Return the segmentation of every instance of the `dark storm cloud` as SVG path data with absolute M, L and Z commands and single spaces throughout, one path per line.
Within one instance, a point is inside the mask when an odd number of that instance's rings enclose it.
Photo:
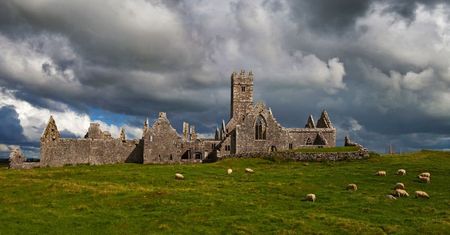
M 4 106 L 0 108 L 0 143 L 5 144 L 14 144 L 25 143 L 27 142 L 25 136 L 23 135 L 23 131 L 22 127 L 18 118 L 18 114 L 12 106 Z
M 338 128 L 340 142 L 345 134 L 354 135 L 356 140 L 373 148 L 383 148 L 386 135 L 397 145 L 412 147 L 422 137 L 437 139 L 421 146 L 442 147 L 444 134 L 449 132 L 450 72 L 448 72 L 450 51 L 445 41 L 448 36 L 448 2 L 439 0 L 355 0 L 333 1 L 318 0 L 286 1 L 265 0 L 257 1 L 143 1 L 95 1 L 81 0 L 65 2 L 49 0 L 37 1 L 22 1 L 9 0 L 0 2 L 0 86 L 12 92 L 17 100 L 24 100 L 36 107 L 54 112 L 68 112 L 89 113 L 94 108 L 117 114 L 129 114 L 121 121 L 140 127 L 144 117 L 155 118 L 158 111 L 166 111 L 174 126 L 180 130 L 182 121 L 186 120 L 196 125 L 199 132 L 211 132 L 219 121 L 229 116 L 229 78 L 232 70 L 252 69 L 255 75 L 255 98 L 266 102 L 283 125 L 291 127 L 303 126 L 309 113 L 317 119 L 322 109 L 327 109 Z
M 317 32 L 324 31 L 324 33 L 332 33 L 343 34 L 347 29 L 352 29 L 357 18 L 362 17 L 368 12 L 375 3 L 382 3 L 388 5 L 384 12 L 389 13 L 395 13 L 408 20 L 413 20 L 415 17 L 415 10 L 419 5 L 431 8 L 439 4 L 448 4 L 448 0 L 397 0 L 393 1 L 387 0 L 342 0 L 338 1 L 320 0 L 304 0 L 300 1 L 290 1 L 294 17 L 299 21 L 306 21 L 310 26 L 312 30 Z

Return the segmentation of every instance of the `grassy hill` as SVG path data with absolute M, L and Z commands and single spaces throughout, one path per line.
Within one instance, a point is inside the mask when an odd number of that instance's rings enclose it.
M 416 153 L 393 156 L 373 157 L 367 160 L 347 162 L 309 163 L 274 161 L 259 159 L 231 159 L 211 164 L 179 165 L 144 165 L 130 164 L 95 166 L 82 166 L 25 170 L 14 170 L 0 169 L 0 234 L 107 234 L 178 233 L 191 234 L 218 233 L 259 234 L 274 233 L 285 234 L 308 233 L 361 233 L 444 234 L 450 232 L 450 152 L 423 151 Z M 396 182 L 403 182 L 411 196 L 393 201 L 385 198 Z M 419 183 L 415 176 L 422 171 L 429 171 L 432 175 L 430 184 Z M 414 190 L 425 190 L 432 198 L 428 200 L 413 198 Z M 300 201 L 308 193 L 315 193 L 318 197 L 315 203 Z M 357 192 L 347 192 L 344 187 L 349 183 L 356 183 L 359 188 Z M 181 172 L 187 178 L 183 181 L 173 180 L 175 172 Z M 407 176 L 393 175 L 399 167 L 407 170 Z M 377 170 L 386 170 L 388 175 L 384 177 L 373 176 Z M 255 174 L 244 174 L 246 166 L 255 169 Z M 234 169 L 231 175 L 226 174 L 227 167 Z

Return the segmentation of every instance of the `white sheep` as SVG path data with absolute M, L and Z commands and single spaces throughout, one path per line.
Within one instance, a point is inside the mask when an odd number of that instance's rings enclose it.
M 249 168 L 245 168 L 245 172 L 248 173 L 254 173 L 253 169 Z
M 398 199 L 394 196 L 389 194 L 389 195 L 384 196 L 388 199 L 395 200 L 396 200 Z
M 381 176 L 386 176 L 386 171 L 379 171 L 374 175 Z
M 348 184 L 346 188 L 348 190 L 352 191 L 356 191 L 357 189 L 357 185 L 352 183 L 353 184 Z
M 429 199 L 430 197 L 426 192 L 422 191 L 415 191 L 415 197 L 418 198 L 424 198 Z
M 419 175 L 418 177 L 421 182 L 428 183 L 430 182 L 430 178 L 428 177 L 423 176 Z
M 228 174 L 231 174 L 233 171 L 230 167 L 227 171 Z
M 401 189 L 396 189 L 393 194 L 394 196 L 401 197 L 409 197 L 409 195 L 405 190 Z
M 406 175 L 406 170 L 404 169 L 400 169 L 397 171 L 397 175 L 402 176 Z
M 178 173 L 175 174 L 175 179 L 179 180 L 183 180 L 184 178 L 184 176 L 182 174 Z
M 397 183 L 394 188 L 394 190 L 397 189 L 401 189 L 405 190 L 405 185 L 402 183 Z
M 424 172 L 420 174 L 419 175 L 419 176 L 426 177 L 430 178 L 431 176 L 432 175 L 428 172 Z
M 305 198 L 306 201 L 310 201 L 315 202 L 316 198 L 316 195 L 314 194 L 307 194 Z

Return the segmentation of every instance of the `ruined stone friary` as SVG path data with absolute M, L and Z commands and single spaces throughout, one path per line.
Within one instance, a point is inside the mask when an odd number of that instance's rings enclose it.
M 265 153 L 306 147 L 335 146 L 336 142 L 336 130 L 333 126 L 326 111 L 323 111 L 316 124 L 311 114 L 309 117 L 304 128 L 286 128 L 280 125 L 274 117 L 270 108 L 266 107 L 264 103 L 259 102 L 255 104 L 253 100 L 253 87 L 254 77 L 252 72 L 241 71 L 240 73 L 233 72 L 231 76 L 231 92 L 230 115 L 228 122 L 222 121 L 220 128 L 216 129 L 214 138 L 199 138 L 193 126 L 183 122 L 183 131 L 181 135 L 174 129 L 165 113 L 161 112 L 152 126 L 148 126 L 147 120 L 144 123 L 142 139 L 126 140 L 125 129 L 122 129 L 119 138 L 114 138 L 107 132 L 101 130 L 99 124 L 95 123 L 91 124 L 84 138 L 78 139 L 61 138 L 55 120 L 51 117 L 41 139 L 40 166 L 59 166 L 77 164 L 143 163 L 201 162 L 207 159 L 216 159 L 225 156 L 252 153 Z

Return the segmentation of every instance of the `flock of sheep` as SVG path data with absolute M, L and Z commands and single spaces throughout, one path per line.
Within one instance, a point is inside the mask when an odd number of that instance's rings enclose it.
M 406 189 L 404 184 L 399 182 L 395 185 L 391 194 L 386 195 L 386 198 L 394 200 L 401 197 L 410 197 Z M 430 183 L 431 175 L 429 172 L 424 172 L 418 175 L 419 180 L 424 183 Z M 424 191 L 415 191 L 415 198 L 423 198 L 428 199 L 431 197 Z M 311 194 L 307 194 L 303 200 L 315 202 L 316 198 L 315 194 L 309 193 Z M 356 191 L 358 188 L 356 184 L 352 183 L 347 185 L 346 190 L 352 191 Z M 395 175 L 402 176 L 406 175 L 406 169 L 399 169 Z M 184 176 L 179 173 L 175 173 L 175 179 L 179 180 L 183 180 Z M 386 176 L 386 171 L 379 171 L 374 175 L 379 176 Z M 254 173 L 254 170 L 250 168 L 245 168 L 245 173 Z M 233 171 L 230 167 L 227 171 L 228 174 L 232 174 Z
M 392 194 L 388 195 L 385 196 L 390 199 L 394 199 L 394 200 L 400 197 L 408 197 L 409 195 L 407 192 L 403 183 L 398 183 L 394 186 L 394 190 Z M 424 172 L 420 174 L 419 173 L 418 178 L 419 180 L 424 183 L 430 183 L 431 175 L 429 172 Z M 429 199 L 430 197 L 426 192 L 422 191 L 415 191 L 415 197 L 418 198 L 424 198 Z M 402 169 L 397 170 L 397 175 L 402 176 L 406 175 L 406 170 Z M 379 171 L 375 174 L 378 176 L 386 176 L 386 171 Z
M 404 184 L 399 182 L 395 185 L 393 189 L 394 191 L 390 194 L 386 195 L 386 198 L 390 199 L 395 200 L 400 197 L 408 197 L 409 195 L 405 188 Z M 431 178 L 431 174 L 428 172 L 424 172 L 420 174 L 419 173 L 418 178 L 419 180 L 424 183 L 429 183 Z M 423 198 L 428 199 L 431 197 L 424 191 L 415 191 L 415 197 L 418 198 Z M 307 194 L 304 199 L 305 200 L 314 202 L 316 199 L 316 195 L 314 194 Z M 352 183 L 347 185 L 346 190 L 352 191 L 356 191 L 358 187 L 357 186 L 356 184 Z M 404 169 L 399 169 L 395 175 L 402 176 L 406 175 L 406 170 Z M 386 171 L 379 171 L 374 175 L 381 176 L 386 176 Z

